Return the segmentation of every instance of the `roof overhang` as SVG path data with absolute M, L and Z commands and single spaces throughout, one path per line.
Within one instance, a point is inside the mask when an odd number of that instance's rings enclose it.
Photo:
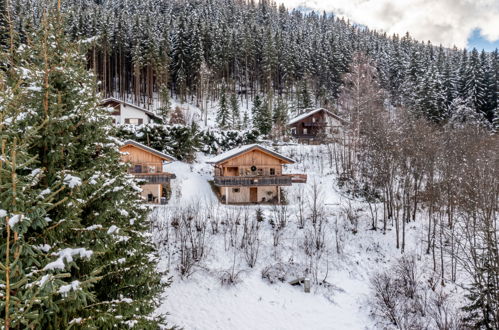
M 151 153 L 163 159 L 163 160 L 172 162 L 178 160 L 174 158 L 174 157 L 147 146 L 143 144 L 133 140 L 128 140 L 124 141 L 123 147 L 126 146 L 131 145 L 150 153 Z
M 206 161 L 206 163 L 211 164 L 217 165 L 222 164 L 234 158 L 251 151 L 258 150 L 271 156 L 280 159 L 283 163 L 288 164 L 292 164 L 296 162 L 292 159 L 262 146 L 257 144 L 253 144 L 255 145 L 250 145 L 241 147 L 236 149 L 230 150 L 215 157 L 210 160 Z

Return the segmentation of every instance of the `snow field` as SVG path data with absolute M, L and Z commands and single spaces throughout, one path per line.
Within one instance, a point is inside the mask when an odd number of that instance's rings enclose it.
M 182 276 L 179 271 L 179 246 L 175 229 L 162 227 L 153 236 L 162 238 L 160 267 L 169 269 L 169 276 L 173 276 L 172 286 L 168 288 L 159 311 L 169 313 L 169 322 L 187 329 L 367 329 L 377 328 L 370 317 L 369 294 L 369 276 L 385 267 L 401 253 L 395 247 L 393 234 L 389 230 L 385 236 L 379 231 L 370 231 L 370 219 L 366 205 L 339 191 L 325 146 L 286 145 L 277 147 L 275 150 L 298 161 L 285 169 L 286 173 L 308 173 L 308 183 L 285 187 L 285 193 L 289 203 L 285 208 L 287 224 L 279 233 L 278 244 L 274 246 L 275 230 L 270 223 L 270 218 L 275 221 L 277 207 L 271 206 L 228 206 L 220 204 L 214 195 L 208 182 L 212 177 L 212 167 L 204 161 L 210 157 L 199 154 L 197 163 L 191 164 L 176 162 L 165 166 L 165 170 L 175 173 L 178 179 L 172 181 L 172 198 L 167 206 L 159 208 L 152 216 L 156 222 L 172 222 L 172 215 L 190 207 L 195 209 L 196 219 L 218 223 L 218 233 L 213 234 L 211 225 L 207 224 L 205 239 L 206 250 L 200 261 L 195 263 L 189 276 Z M 236 239 L 234 246 L 229 243 L 231 231 L 223 228 L 230 227 L 232 219 L 255 218 L 257 208 L 262 209 L 265 220 L 260 224 L 259 235 L 260 244 L 257 262 L 253 268 L 249 267 L 239 246 L 242 233 L 242 229 L 235 235 Z M 312 191 L 315 184 L 319 189 L 320 211 L 324 213 L 324 246 L 321 251 L 310 255 L 306 253 L 305 245 L 308 237 L 313 237 L 313 228 L 309 222 L 301 230 L 298 225 L 300 199 L 306 215 L 310 216 Z M 286 265 L 286 281 L 272 283 L 262 277 L 262 272 L 276 264 Z M 408 230 L 408 250 L 422 248 L 418 243 L 423 228 L 412 226 Z M 290 285 L 286 282 L 300 276 L 312 277 L 312 293 L 304 293 L 302 287 Z M 358 230 L 354 235 L 352 224 L 345 215 L 348 209 L 359 215 Z M 236 284 L 222 286 L 221 279 L 226 272 L 236 274 Z

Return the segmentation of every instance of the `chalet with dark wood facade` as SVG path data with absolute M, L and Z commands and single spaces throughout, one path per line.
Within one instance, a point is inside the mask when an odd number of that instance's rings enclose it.
M 214 165 L 214 184 L 218 190 L 222 202 L 229 204 L 262 203 L 281 203 L 281 186 L 289 186 L 293 183 L 302 183 L 306 182 L 307 176 L 298 174 L 284 174 L 284 165 L 296 163 L 295 161 L 262 146 L 255 144 L 234 149 L 220 155 L 207 162 Z
M 129 172 L 144 182 L 141 186 L 142 190 L 141 196 L 149 203 L 158 204 L 165 204 L 170 194 L 170 180 L 176 178 L 174 174 L 168 173 L 163 171 L 163 165 L 176 160 L 173 157 L 137 142 L 132 140 L 127 140 L 120 149 L 123 161 L 130 164 Z
M 338 137 L 341 133 L 344 126 L 347 122 L 330 111 L 322 108 L 309 110 L 289 121 L 288 126 L 290 128 L 292 136 L 300 140 L 317 140 L 321 141 Z

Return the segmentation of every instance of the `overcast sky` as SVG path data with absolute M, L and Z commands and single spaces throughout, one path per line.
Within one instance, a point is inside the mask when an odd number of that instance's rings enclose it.
M 386 31 L 390 34 L 394 33 L 403 34 L 408 31 L 414 38 L 424 41 L 430 40 L 435 44 L 441 44 L 448 46 L 468 47 L 473 46 L 484 47 L 490 50 L 499 46 L 499 0 L 275 0 L 280 3 L 284 3 L 288 7 L 303 7 L 318 10 L 324 10 L 333 12 L 337 15 L 348 17 L 351 21 L 362 24 L 374 29 Z

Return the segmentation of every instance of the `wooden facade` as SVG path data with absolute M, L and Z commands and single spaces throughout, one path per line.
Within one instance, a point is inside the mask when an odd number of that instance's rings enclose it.
M 294 163 L 294 161 L 259 145 L 249 145 L 228 152 L 216 157 L 208 162 L 214 165 L 214 183 L 218 190 L 222 202 L 229 204 L 264 203 L 281 203 L 281 186 L 289 186 L 293 183 L 302 182 L 306 182 L 306 175 L 298 175 L 284 174 L 283 169 L 284 165 Z
M 144 182 L 141 186 L 142 190 L 141 196 L 149 203 L 157 204 L 161 203 L 164 204 L 169 197 L 170 187 L 170 180 L 175 178 L 175 175 L 163 171 L 163 164 L 166 162 L 171 162 L 175 160 L 174 158 L 137 142 L 129 140 L 120 148 L 123 162 L 130 163 L 129 172 Z
M 319 109 L 310 110 L 305 113 L 298 116 L 291 120 L 288 124 L 292 136 L 302 141 L 304 140 L 308 142 L 313 141 L 322 141 L 335 138 L 339 136 L 346 121 L 329 111 L 321 108 Z

